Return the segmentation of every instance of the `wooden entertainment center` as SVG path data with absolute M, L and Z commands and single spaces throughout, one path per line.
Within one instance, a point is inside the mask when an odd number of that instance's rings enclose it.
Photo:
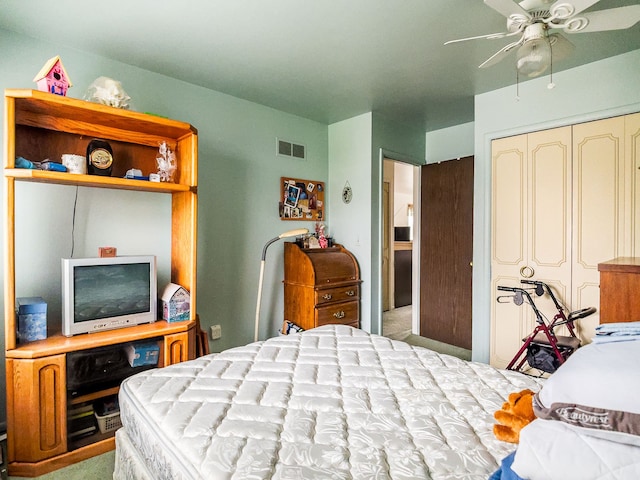
M 186 123 L 32 90 L 5 90 L 4 193 L 5 197 L 4 300 L 7 412 L 7 434 L 9 473 L 14 476 L 37 476 L 113 449 L 115 445 L 113 433 L 93 434 L 80 444 L 68 441 L 67 412 L 75 405 L 87 403 L 117 394 L 118 387 L 86 392 L 74 398 L 67 389 L 67 354 L 112 346 L 117 348 L 133 341 L 150 340 L 159 346 L 159 367 L 195 358 L 197 199 L 197 130 Z M 16 263 L 15 258 L 16 182 L 31 182 L 86 187 L 130 190 L 171 195 L 171 282 L 181 285 L 190 292 L 191 320 L 173 323 L 162 321 L 115 330 L 67 337 L 50 331 L 47 339 L 21 344 L 16 340 L 16 298 Z M 38 161 L 45 158 L 58 159 L 64 153 L 83 154 L 91 138 L 105 138 L 113 148 L 114 165 L 111 177 L 15 168 L 16 156 Z M 178 169 L 173 184 L 123 178 L 128 169 L 137 168 L 144 172 L 155 171 L 158 146 L 164 141 L 176 155 Z

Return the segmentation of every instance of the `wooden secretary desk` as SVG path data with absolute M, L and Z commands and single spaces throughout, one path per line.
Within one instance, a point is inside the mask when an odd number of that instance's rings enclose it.
M 348 325 L 359 328 L 360 277 L 358 264 L 353 254 L 340 245 L 322 249 L 305 249 L 292 242 L 284 242 L 284 319 L 296 324 L 306 330 L 328 324 L 337 324 Z

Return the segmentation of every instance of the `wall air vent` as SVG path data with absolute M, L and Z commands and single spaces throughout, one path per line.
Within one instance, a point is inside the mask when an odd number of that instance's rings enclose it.
M 303 145 L 294 143 L 289 141 L 276 138 L 277 150 L 277 154 L 281 156 L 285 156 L 302 159 L 306 159 L 306 147 Z

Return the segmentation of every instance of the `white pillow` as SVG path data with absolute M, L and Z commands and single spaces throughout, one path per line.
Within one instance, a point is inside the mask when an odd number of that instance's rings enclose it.
M 604 480 L 640 479 L 640 447 L 610 441 L 594 436 L 581 434 L 580 430 L 563 422 L 547 421 L 538 419 L 524 427 L 520 433 L 520 442 L 516 451 L 512 469 L 520 477 L 532 480 Z
M 539 418 L 559 421 L 583 429 L 585 433 L 602 437 L 615 441 L 640 445 L 640 341 L 631 341 L 600 344 L 590 344 L 578 349 L 545 383 L 534 399 L 534 411 Z

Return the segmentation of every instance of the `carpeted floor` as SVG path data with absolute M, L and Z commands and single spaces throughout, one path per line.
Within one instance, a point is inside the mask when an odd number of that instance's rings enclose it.
M 55 471 L 32 479 L 33 480 L 109 480 L 113 478 L 113 474 L 115 461 L 115 452 L 111 451 Z M 25 477 L 8 476 L 8 480 L 18 480 Z
M 391 310 L 383 313 L 383 335 L 389 338 L 404 341 L 412 345 L 428 348 L 437 352 L 451 355 L 466 360 L 471 360 L 471 351 L 466 349 L 416 335 L 412 334 L 411 329 L 411 311 L 412 305 L 406 306 Z

